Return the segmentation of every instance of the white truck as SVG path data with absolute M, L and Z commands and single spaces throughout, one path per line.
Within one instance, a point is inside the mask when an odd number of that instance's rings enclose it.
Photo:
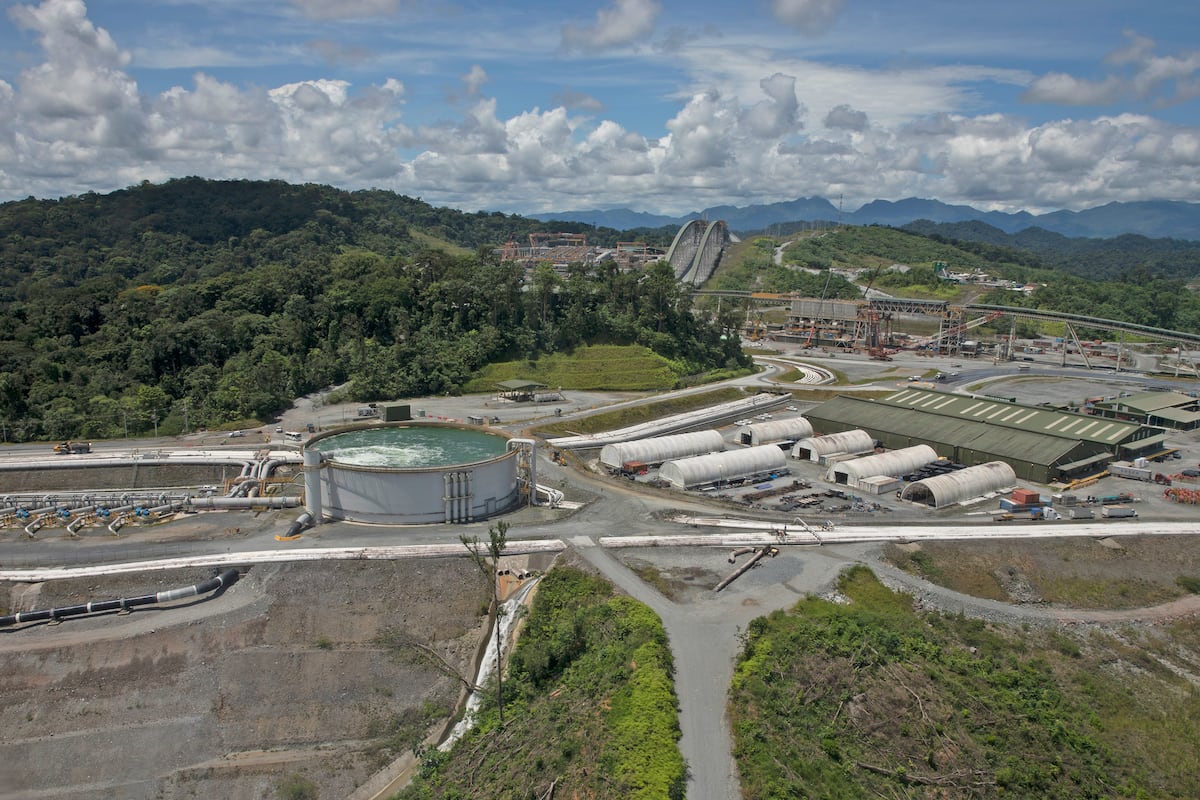
M 1136 518 L 1138 515 L 1136 510 L 1127 506 L 1117 505 L 1111 505 L 1102 507 L 1101 513 L 1104 518 Z
M 1108 465 L 1108 472 L 1113 475 L 1130 479 L 1149 482 L 1153 480 L 1154 476 L 1154 471 L 1148 466 L 1142 466 L 1126 461 L 1114 461 Z

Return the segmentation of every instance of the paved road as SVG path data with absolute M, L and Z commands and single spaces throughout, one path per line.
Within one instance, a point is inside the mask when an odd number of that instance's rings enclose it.
M 514 526 L 509 539 L 562 539 L 578 547 L 583 557 L 625 591 L 651 606 L 663 619 L 674 655 L 682 734 L 680 746 L 691 771 L 688 789 L 689 800 L 725 800 L 740 797 L 724 703 L 739 645 L 738 633 L 754 618 L 775 609 L 789 607 L 802 596 L 827 591 L 847 562 L 873 560 L 876 544 L 846 544 L 785 548 L 783 555 L 746 574 L 724 592 L 676 603 L 656 593 L 598 543 L 603 536 L 658 536 L 697 531 L 663 518 L 664 512 L 692 509 L 696 513 L 713 513 L 705 505 L 679 499 L 637 494 L 626 486 L 539 462 L 539 482 L 564 482 L 589 499 L 584 511 L 566 518 L 532 509 L 508 516 Z M 325 546 L 408 545 L 457 543 L 459 533 L 485 535 L 486 522 L 467 526 L 387 529 L 341 523 L 325 525 L 307 533 L 300 544 L 274 541 L 294 514 L 272 513 L 251 516 L 243 513 L 212 512 L 193 520 L 173 523 L 159 532 L 117 540 L 5 542 L 5 566 L 98 563 L 217 553 L 235 555 L 253 550 L 271 550 L 284 554 L 301 547 Z M 713 572 L 725 569 L 726 548 L 646 548 L 637 552 L 655 561 L 705 565 Z M 456 418 L 479 412 L 477 399 L 449 398 L 420 403 Z M 343 410 L 310 402 L 306 408 L 296 408 L 287 419 L 316 418 L 323 424 L 340 423 Z M 976 600 L 942 592 L 937 596 L 952 607 L 1000 614 L 1011 607 L 984 608 Z M 531 422 L 529 407 L 495 409 L 506 423 L 515 427 Z M 878 365 L 839 356 L 837 369 L 853 373 L 880 370 Z M 600 397 L 574 397 L 564 404 L 564 416 L 602 403 Z M 553 408 L 536 408 L 532 418 L 553 414 Z M 930 359 L 920 359 L 920 367 L 943 366 Z M 767 377 L 759 374 L 742 382 L 755 384 Z M 620 399 L 638 401 L 635 394 Z

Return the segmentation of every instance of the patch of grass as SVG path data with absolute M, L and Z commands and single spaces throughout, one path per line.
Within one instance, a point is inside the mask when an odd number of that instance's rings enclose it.
M 276 786 L 276 797 L 280 800 L 317 800 L 319 793 L 318 787 L 313 781 L 299 774 L 286 775 Z
M 490 392 L 500 381 L 518 379 L 536 381 L 550 387 L 580 390 L 613 391 L 654 391 L 674 388 L 686 373 L 684 366 L 656 354 L 648 348 L 640 346 L 595 345 L 576 348 L 573 352 L 544 355 L 535 360 L 518 360 L 487 365 L 479 375 L 464 386 L 464 393 Z
M 635 574 L 644 582 L 651 586 L 666 598 L 673 599 L 675 595 L 673 583 L 655 566 L 648 564 L 640 564 L 632 567 Z
M 1076 608 L 1118 609 L 1144 607 L 1169 601 L 1179 596 L 1179 591 L 1173 587 L 1149 580 L 1134 578 L 1111 578 L 1074 576 L 1040 576 L 1034 579 L 1045 601 Z
M 1181 575 L 1176 578 L 1176 584 L 1185 591 L 1191 594 L 1200 594 L 1200 577 Z

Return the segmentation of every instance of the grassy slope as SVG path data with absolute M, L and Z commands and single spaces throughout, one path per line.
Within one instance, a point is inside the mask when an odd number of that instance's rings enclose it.
M 792 614 L 777 612 L 750 625 L 728 705 L 735 730 L 735 748 L 745 798 L 976 797 L 1200 797 L 1200 772 L 1194 769 L 1194 754 L 1200 742 L 1200 697 L 1192 685 L 1152 654 L 1144 640 L 1152 634 L 1123 630 L 1120 637 L 1097 632 L 1075 638 L 1054 630 L 1021 630 L 958 617 L 913 612 L 911 599 L 883 588 L 869 571 L 858 566 L 842 577 L 841 592 L 851 600 L 845 606 L 813 598 L 800 602 Z
M 548 573 L 539 587 L 527 623 L 511 659 L 505 694 L 504 725 L 499 724 L 492 687 L 476 728 L 447 754 L 427 758 L 424 774 L 397 797 L 403 800 L 480 797 L 498 800 L 546 797 L 657 800 L 683 797 L 685 768 L 676 743 L 679 736 L 671 657 L 661 620 L 646 606 L 627 597 L 613 596 L 610 583 L 574 569 L 559 567 Z
M 863 281 L 877 267 L 887 268 L 896 263 L 917 267 L 931 267 L 935 261 L 946 262 L 953 271 L 985 270 L 997 275 L 1004 275 L 1012 271 L 1016 265 L 992 261 L 949 244 L 911 235 L 891 228 L 873 226 L 861 227 L 849 226 L 841 230 L 824 232 L 821 236 L 806 235 L 786 238 L 793 243 L 785 249 L 783 263 L 807 266 L 829 266 L 838 270 L 859 270 Z M 709 284 L 731 289 L 760 289 L 756 276 L 761 274 L 764 246 L 758 244 L 769 237 L 756 236 L 732 245 Z M 977 287 L 946 283 L 936 291 L 925 285 L 904 286 L 902 281 L 895 281 L 885 289 L 890 294 L 905 297 L 946 300 L 957 303 L 969 302 L 978 291 Z M 772 245 L 782 244 L 786 239 L 774 239 Z
M 680 367 L 642 346 L 595 345 L 577 348 L 573 353 L 558 353 L 537 359 L 506 362 L 489 365 L 463 389 L 466 393 L 491 391 L 501 381 L 517 379 L 536 381 L 550 387 L 560 387 L 565 389 L 621 391 L 658 390 L 673 388 L 682 376 Z

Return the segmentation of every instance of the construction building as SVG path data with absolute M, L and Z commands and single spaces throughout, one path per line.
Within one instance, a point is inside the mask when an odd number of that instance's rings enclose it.
M 1174 392 L 1144 392 L 1107 400 L 1100 400 L 1089 403 L 1088 410 L 1091 414 L 1107 418 L 1135 421 L 1143 424 L 1182 430 L 1193 430 L 1200 426 L 1200 400 L 1193 396 Z
M 1108 463 L 1117 459 L 1154 458 L 1167 452 L 1165 430 L 1131 421 L 1123 421 L 969 395 L 953 394 L 913 388 L 876 400 L 845 396 L 832 399 L 804 414 L 818 432 L 831 433 L 860 429 L 892 450 L 926 443 L 944 458 L 969 466 L 1000 460 L 1009 464 L 1019 479 L 1043 483 L 1079 478 L 1101 472 Z

